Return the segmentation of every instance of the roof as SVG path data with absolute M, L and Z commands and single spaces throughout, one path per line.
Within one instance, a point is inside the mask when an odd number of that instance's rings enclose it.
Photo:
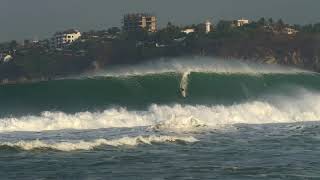
M 246 22 L 250 20 L 242 18 L 236 21 L 240 22 L 238 21 L 242 22 Z
M 68 34 L 73 34 L 81 32 L 75 29 L 70 29 L 65 31 L 55 33 L 55 35 Z
M 125 14 L 124 17 L 152 17 L 156 15 L 149 13 L 128 13 L 130 14 Z

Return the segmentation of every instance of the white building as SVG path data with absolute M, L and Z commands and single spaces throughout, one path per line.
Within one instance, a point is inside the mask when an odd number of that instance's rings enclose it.
M 212 25 L 210 21 L 206 21 L 205 26 L 205 32 L 207 33 L 211 32 L 211 25 Z
M 3 62 L 5 62 L 5 63 L 10 61 L 14 58 L 10 55 L 5 55 L 3 58 Z
M 56 48 L 61 48 L 67 45 L 71 44 L 75 41 L 79 39 L 81 36 L 81 32 L 77 30 L 72 29 L 62 32 L 57 32 L 52 39 L 53 46 Z
M 191 28 L 188 28 L 181 31 L 186 34 L 193 33 L 195 32 L 195 29 Z
M 243 26 L 247 24 L 249 24 L 249 20 L 245 19 L 241 18 L 243 19 L 236 20 L 236 26 L 239 27 Z
M 294 35 L 298 33 L 299 31 L 292 28 L 286 27 L 285 29 L 284 27 L 283 33 L 289 35 Z

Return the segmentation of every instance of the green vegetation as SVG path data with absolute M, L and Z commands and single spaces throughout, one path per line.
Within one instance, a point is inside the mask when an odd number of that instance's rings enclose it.
M 297 25 L 288 25 L 281 20 L 275 21 L 271 19 L 262 18 L 255 22 L 251 22 L 241 27 L 237 27 L 234 21 L 221 21 L 217 23 L 212 32 L 208 33 L 204 32 L 202 24 L 182 27 L 168 23 L 167 26 L 154 33 L 150 33 L 145 30 L 133 32 L 122 32 L 119 28 L 115 27 L 106 30 L 85 32 L 80 39 L 68 46 L 62 49 L 58 49 L 50 48 L 50 44 L 49 40 L 45 40 L 38 42 L 25 41 L 23 45 L 13 41 L 6 43 L 0 44 L 0 54 L 11 54 L 14 60 L 0 63 L 0 78 L 3 82 L 10 81 L 14 82 L 35 79 L 48 79 L 85 72 L 111 65 L 120 64 L 131 64 L 163 57 L 175 57 L 184 55 L 211 56 L 249 60 L 267 63 L 285 64 L 320 71 L 320 64 L 319 60 L 320 56 L 320 24 L 307 25 L 303 26 Z M 196 32 L 187 34 L 182 32 L 185 28 L 193 28 Z M 289 34 L 288 30 L 294 30 L 292 34 Z

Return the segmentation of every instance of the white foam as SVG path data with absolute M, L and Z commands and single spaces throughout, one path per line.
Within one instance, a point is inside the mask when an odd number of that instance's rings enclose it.
M 199 141 L 193 137 L 187 137 L 165 136 L 157 136 L 153 135 L 151 136 L 126 137 L 118 139 L 111 140 L 103 139 L 98 139 L 90 141 L 82 141 L 72 142 L 68 141 L 62 142 L 48 142 L 39 140 L 27 141 L 19 141 L 14 143 L 12 142 L 4 142 L 0 143 L 0 146 L 5 146 L 16 147 L 20 148 L 24 150 L 43 149 L 52 149 L 62 151 L 88 150 L 91 150 L 96 147 L 104 145 L 112 146 L 116 147 L 121 146 L 136 146 L 140 144 L 148 144 L 157 143 L 172 142 L 181 141 L 191 143 Z
M 181 115 L 177 116 L 172 115 L 171 119 L 159 123 L 155 125 L 151 126 L 151 129 L 159 131 L 160 130 L 164 131 L 183 132 L 189 131 L 200 130 L 197 128 L 206 128 L 207 126 L 205 122 L 195 118 L 192 116 L 185 116 Z
M 0 132 L 25 131 L 43 131 L 52 130 L 75 129 L 81 130 L 86 129 L 115 128 L 119 128 L 123 127 L 130 128 L 143 126 L 150 127 L 157 130 L 170 131 L 193 131 L 199 127 L 214 128 L 223 128 L 232 125 L 241 123 L 246 124 L 288 123 L 311 121 L 320 121 L 320 94 L 304 91 L 294 98 L 290 97 L 270 97 L 266 100 L 248 102 L 229 106 L 219 105 L 212 106 L 198 105 L 182 105 L 178 104 L 174 105 L 151 105 L 146 111 L 130 111 L 123 108 L 111 108 L 101 112 L 81 112 L 74 114 L 68 114 L 60 112 L 45 112 L 38 116 L 26 116 L 18 118 L 13 117 L 0 119 Z
M 39 116 L 24 116 L 20 118 L 15 118 L 13 117 L 0 119 L 0 132 L 21 131 L 46 131 L 50 130 L 71 129 L 97 129 L 101 128 L 124 127 L 128 127 L 147 126 L 153 124 L 143 112 L 130 112 L 125 109 L 121 108 L 113 108 L 103 111 L 105 112 L 81 112 L 74 114 L 68 114 L 61 112 L 44 112 Z
M 195 57 L 191 58 L 184 57 L 186 58 L 173 59 L 165 60 L 165 59 L 153 61 L 137 65 L 123 66 L 109 68 L 104 71 L 96 72 L 92 74 L 87 74 L 83 77 L 92 77 L 115 76 L 128 76 L 139 75 L 156 74 L 174 72 L 178 73 L 191 72 L 223 73 L 234 74 L 234 73 L 247 74 L 251 74 L 255 75 L 260 74 L 271 74 L 269 73 L 278 74 L 307 73 L 311 73 L 304 70 L 276 65 L 259 64 L 250 62 L 246 62 L 238 60 L 224 60 L 216 58 L 202 57 Z

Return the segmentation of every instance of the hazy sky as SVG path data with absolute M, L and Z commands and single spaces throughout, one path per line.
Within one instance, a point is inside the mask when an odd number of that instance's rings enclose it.
M 161 27 L 169 21 L 178 24 L 187 24 L 198 23 L 210 19 L 215 22 L 220 19 L 234 19 L 242 17 L 252 19 L 256 19 L 260 17 L 264 17 L 283 18 L 286 22 L 303 24 L 308 23 L 320 22 L 320 0 L 0 0 L 0 41 L 5 41 L 13 39 L 21 40 L 27 38 L 31 39 L 36 38 L 40 39 L 51 36 L 56 31 L 63 30 L 67 28 L 77 28 L 83 31 L 94 29 L 104 29 L 113 26 L 120 26 L 122 15 L 128 12 L 151 12 L 157 15 Z

